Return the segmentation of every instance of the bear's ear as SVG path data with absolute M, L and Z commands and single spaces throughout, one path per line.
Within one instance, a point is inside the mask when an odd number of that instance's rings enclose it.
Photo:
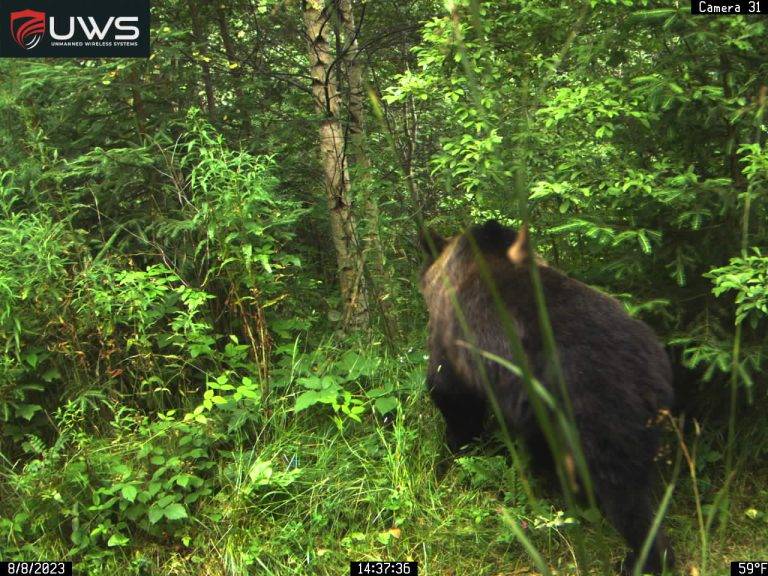
M 527 263 L 532 255 L 533 255 L 530 247 L 528 227 L 525 223 L 518 232 L 514 242 L 507 251 L 507 258 L 515 265 L 523 265 Z
M 436 259 L 442 252 L 448 241 L 438 233 L 428 228 L 425 227 L 420 230 L 419 237 L 419 245 L 427 260 L 430 263 Z

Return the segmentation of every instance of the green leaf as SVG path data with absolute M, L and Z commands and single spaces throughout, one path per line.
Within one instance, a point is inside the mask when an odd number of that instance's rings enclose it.
M 297 399 L 294 408 L 294 412 L 299 412 L 306 409 L 311 406 L 319 402 L 320 393 L 314 390 L 310 390 L 301 394 Z
M 37 366 L 38 362 L 39 359 L 37 354 L 33 352 L 30 352 L 30 353 L 26 355 L 25 359 L 31 367 L 35 368 Z
M 58 369 L 54 368 L 50 368 L 44 372 L 41 377 L 44 381 L 49 383 L 56 379 L 61 379 L 61 374 Z
M 237 388 L 237 392 L 243 397 L 251 399 L 260 399 L 260 392 L 256 390 L 251 389 L 245 386 L 241 386 Z
M 124 485 L 121 489 L 121 493 L 122 497 L 130 502 L 134 502 L 138 492 L 137 488 L 133 485 Z
M 647 254 L 651 254 L 652 250 L 650 242 L 644 230 L 641 230 L 638 234 L 638 240 L 641 246 L 642 251 Z
M 301 394 L 297 399 L 294 408 L 294 412 L 299 412 L 311 406 L 319 403 L 332 404 L 335 402 L 340 391 L 340 387 L 335 383 L 329 388 L 318 390 L 310 390 Z
M 373 388 L 365 391 L 365 395 L 370 398 L 376 398 L 387 395 L 391 392 L 391 388 L 387 387 L 376 387 L 378 388 Z
M 260 485 L 264 485 L 268 483 L 273 474 L 273 469 L 270 461 L 257 461 L 251 468 L 249 471 L 249 477 L 254 484 Z
M 164 513 L 164 509 L 155 505 L 148 510 L 148 517 L 151 524 L 155 524 L 163 517 Z
M 110 547 L 124 546 L 130 542 L 130 538 L 118 533 L 111 535 L 108 541 L 107 545 Z
M 163 512 L 166 518 L 170 520 L 177 520 L 189 517 L 185 508 L 182 504 L 178 503 L 174 503 L 165 508 Z
M 384 415 L 395 410 L 398 404 L 397 398 L 393 396 L 387 396 L 376 399 L 374 404 L 377 410 L 383 415 Z
M 157 504 L 160 508 L 164 508 L 171 504 L 176 499 L 176 495 L 174 494 L 167 494 L 158 500 Z
M 21 417 L 29 421 L 33 418 L 34 414 L 42 409 L 42 407 L 36 404 L 20 404 L 15 406 L 15 409 L 17 417 Z

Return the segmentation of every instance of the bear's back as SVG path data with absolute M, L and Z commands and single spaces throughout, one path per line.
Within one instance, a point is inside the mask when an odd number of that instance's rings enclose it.
M 672 401 L 671 370 L 667 356 L 652 330 L 643 322 L 631 317 L 615 299 L 548 266 L 540 266 L 539 272 L 549 319 L 556 344 L 561 367 L 569 390 L 586 402 L 596 401 L 611 406 L 623 403 L 642 404 L 651 412 L 659 405 L 671 406 Z M 487 264 L 505 308 L 517 331 L 535 376 L 549 388 L 554 388 L 553 376 L 541 329 L 534 288 L 529 270 L 492 257 L 487 259 Z M 496 301 L 479 271 L 474 270 L 457 289 L 456 300 L 469 327 L 478 348 L 518 363 L 513 356 Z M 461 323 L 455 316 L 455 304 L 446 302 L 454 313 L 440 331 L 447 345 L 466 338 Z M 471 348 L 460 346 L 452 352 L 457 357 L 466 377 L 475 380 L 475 387 L 483 386 L 472 367 Z M 518 379 L 497 364 L 488 361 L 486 371 L 492 374 L 497 382 Z

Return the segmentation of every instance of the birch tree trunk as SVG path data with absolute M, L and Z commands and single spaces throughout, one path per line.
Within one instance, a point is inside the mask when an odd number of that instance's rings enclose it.
M 315 108 L 320 118 L 320 155 L 323 168 L 327 201 L 329 210 L 332 240 L 336 253 L 341 294 L 342 298 L 344 326 L 348 328 L 367 327 L 369 320 L 367 301 L 363 274 L 364 268 L 363 255 L 356 240 L 356 224 L 349 194 L 349 177 L 345 147 L 345 137 L 340 118 L 340 96 L 334 68 L 335 59 L 330 48 L 329 38 L 332 28 L 330 11 L 323 0 L 304 0 L 304 21 L 308 38 L 310 71 Z
M 371 162 L 366 149 L 364 68 L 358 41 L 359 30 L 356 24 L 351 0 L 335 0 L 339 19 L 344 33 L 343 62 L 347 78 L 349 124 L 348 128 L 350 157 L 351 162 L 356 168 L 356 188 L 362 197 L 365 220 L 365 231 L 363 239 L 364 260 L 369 266 L 373 277 L 380 281 L 386 278 L 384 253 L 379 232 L 380 224 L 380 216 L 378 202 L 372 191 Z M 388 335 L 393 338 L 397 330 L 396 323 L 386 291 L 378 289 L 379 287 L 370 285 L 369 290 L 375 298 L 382 315 Z

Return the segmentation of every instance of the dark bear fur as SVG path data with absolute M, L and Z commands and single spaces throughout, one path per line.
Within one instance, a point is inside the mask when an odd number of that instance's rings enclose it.
M 638 554 L 651 525 L 655 510 L 652 495 L 652 470 L 661 435 L 655 424 L 659 411 L 673 406 L 672 377 L 669 360 L 650 327 L 630 317 L 616 300 L 542 263 L 538 268 L 563 373 L 596 499 L 604 514 L 632 548 L 623 570 L 632 570 L 634 554 Z M 477 354 L 461 342 L 468 339 L 457 318 L 455 304 L 461 309 L 478 348 L 515 361 L 490 291 L 478 270 L 476 254 L 481 253 L 518 333 L 534 376 L 553 392 L 558 388 L 547 365 L 530 273 L 527 232 L 518 233 L 491 220 L 449 240 L 432 233 L 421 240 L 428 257 L 420 285 L 429 311 L 429 358 L 427 384 L 432 399 L 445 418 L 448 445 L 454 451 L 482 434 L 488 411 L 485 388 L 477 366 Z M 531 448 L 541 436 L 521 379 L 490 359 L 483 366 L 510 431 L 520 435 Z M 646 572 L 660 573 L 663 561 L 670 567 L 675 559 L 660 530 L 644 568 Z

